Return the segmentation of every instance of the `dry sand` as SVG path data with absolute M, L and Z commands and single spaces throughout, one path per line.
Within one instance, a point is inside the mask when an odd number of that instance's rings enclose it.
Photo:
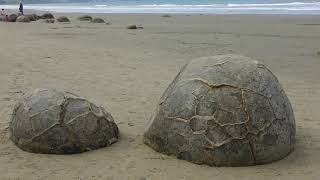
M 299 180 L 320 179 L 320 154 L 320 56 L 316 54 L 320 49 L 320 16 L 310 16 L 240 15 L 221 16 L 203 15 L 173 15 L 167 19 L 159 15 L 92 15 L 105 18 L 112 25 L 86 23 L 76 21 L 76 14 L 70 15 L 72 24 L 48 24 L 37 22 L 28 24 L 14 23 L 0 23 L 0 179 L 86 179 L 135 180 L 202 180 L 217 179 L 258 180 L 272 179 Z M 290 99 L 294 109 L 297 125 L 297 142 L 295 151 L 287 158 L 271 164 L 248 167 L 220 168 L 194 164 L 157 153 L 142 143 L 142 137 L 145 126 L 162 93 L 177 73 L 183 64 L 194 58 L 228 53 L 236 53 L 249 56 L 264 62 L 279 78 Z M 121 140 L 110 147 L 75 155 L 48 155 L 27 153 L 17 148 L 8 138 L 8 124 L 15 101 L 25 92 L 38 87 L 53 87 L 77 93 L 110 110 L 121 131 Z M 126 25 L 133 23 L 144 26 L 144 29 L 132 30 L 125 29 Z

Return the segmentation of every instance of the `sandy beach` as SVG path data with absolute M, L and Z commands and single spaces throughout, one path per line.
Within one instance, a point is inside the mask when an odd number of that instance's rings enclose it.
M 24 23 L 0 23 L 0 165 L 0 179 L 77 179 L 138 180 L 207 180 L 211 179 L 238 180 L 314 180 L 319 179 L 320 157 L 320 69 L 320 16 L 252 15 L 204 15 L 196 14 L 188 15 L 182 14 L 169 17 L 161 17 L 161 14 L 92 14 L 92 16 L 104 18 L 110 25 L 76 21 L 77 14 L 66 14 L 72 22 L 48 24 L 40 22 Z M 266 64 L 280 80 L 292 104 L 296 118 L 297 130 L 295 151 L 286 158 L 271 164 L 247 167 L 212 167 L 195 164 L 157 153 L 142 143 L 142 137 L 145 126 L 163 92 L 183 65 L 194 58 L 231 53 L 245 55 L 256 59 Z M 28 153 L 21 150 L 9 140 L 8 127 L 14 104 L 24 92 L 41 87 L 51 87 L 74 92 L 108 109 L 113 116 L 121 132 L 120 141 L 109 147 L 74 155 L 49 155 Z M 124 28 L 129 24 L 136 24 L 144 27 L 144 29 L 130 30 Z

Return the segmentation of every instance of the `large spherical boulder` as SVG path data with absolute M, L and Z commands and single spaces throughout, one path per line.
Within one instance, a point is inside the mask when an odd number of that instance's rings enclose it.
M 110 114 L 103 108 L 95 105 L 85 99 L 71 93 L 58 91 L 53 89 L 38 89 L 25 95 L 16 105 L 13 112 L 12 119 L 9 127 L 10 131 L 10 137 L 15 144 L 22 149 L 29 152 L 39 153 L 60 154 L 78 153 L 102 147 L 109 146 L 118 140 L 118 128 Z
M 54 19 L 54 18 L 53 14 L 49 13 L 44 13 L 41 17 L 41 19 Z
M 30 20 L 28 16 L 20 15 L 22 16 L 18 16 L 16 20 L 16 22 L 21 22 L 26 23 L 30 22 Z
M 70 22 L 69 18 L 65 16 L 61 16 L 57 18 L 57 21 L 60 22 Z
M 83 21 L 92 21 L 93 18 L 91 16 L 87 15 L 83 15 L 83 16 L 78 17 L 78 20 Z
M 105 23 L 105 21 L 101 18 L 95 18 L 91 21 L 94 23 Z
M 205 164 L 217 166 L 243 166 L 269 163 L 284 158 L 294 149 L 295 139 L 295 119 L 290 102 L 275 75 L 263 64 L 249 58 L 237 55 L 224 55 L 220 56 L 202 58 L 192 61 L 186 65 L 182 69 L 164 93 L 151 120 L 147 126 L 144 136 L 144 142 L 157 151 L 199 164 Z

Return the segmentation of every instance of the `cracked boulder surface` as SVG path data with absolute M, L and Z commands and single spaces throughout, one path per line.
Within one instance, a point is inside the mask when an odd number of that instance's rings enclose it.
M 275 75 L 264 65 L 247 57 L 233 54 L 201 58 L 192 61 L 184 66 L 163 94 L 157 107 L 146 128 L 144 135 L 144 142 L 156 151 L 199 164 L 205 164 L 213 166 L 245 166 L 269 163 L 283 158 L 293 151 L 295 142 L 295 120 L 293 111 L 289 100 Z
M 95 105 L 87 100 L 69 92 L 63 92 L 53 89 L 37 89 L 32 92 L 25 94 L 16 105 L 13 112 L 12 119 L 9 126 L 11 140 L 21 149 L 29 152 L 51 154 L 67 154 L 78 153 L 103 147 L 109 146 L 118 140 L 119 132 L 118 128 L 114 121 L 112 116 L 103 108 Z

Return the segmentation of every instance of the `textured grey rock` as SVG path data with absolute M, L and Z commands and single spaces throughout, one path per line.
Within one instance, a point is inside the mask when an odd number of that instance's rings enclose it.
M 54 18 L 53 14 L 49 13 L 45 13 L 39 18 L 44 19 L 54 19 Z
M 37 21 L 38 20 L 38 16 L 35 14 L 27 14 L 29 15 L 24 15 L 27 16 L 30 20 L 31 21 Z
M 22 16 L 18 16 L 16 20 L 16 22 L 22 22 L 26 23 L 30 22 L 30 20 L 28 16 L 20 15 Z
M 40 22 L 49 23 L 54 23 L 55 21 L 55 19 L 44 19 Z
M 137 29 L 138 27 L 137 26 L 132 24 L 133 25 L 129 25 L 125 28 L 130 29 Z
M 166 17 L 167 18 L 172 16 L 168 14 L 165 14 L 160 17 Z
M 284 158 L 294 149 L 295 139 L 295 121 L 293 111 L 289 100 L 277 79 L 266 66 L 247 57 L 236 55 L 225 55 L 196 59 L 185 65 L 164 93 L 155 112 L 146 128 L 143 141 L 157 151 L 199 164 L 206 164 L 216 166 L 244 166 L 268 163 Z
M 83 16 L 78 17 L 78 20 L 83 21 L 92 21 L 93 18 L 91 16 L 87 15 L 83 15 Z
M 101 18 L 95 18 L 91 21 L 94 23 L 105 23 L 105 21 Z
M 70 22 L 69 18 L 65 16 L 61 16 L 57 18 L 57 21 L 60 22 Z
M 73 94 L 66 92 L 62 92 L 52 89 L 38 89 L 25 95 L 15 106 L 9 128 L 10 130 L 10 138 L 17 146 L 26 151 L 37 153 L 61 154 L 78 153 L 102 147 L 109 146 L 118 140 L 118 128 L 111 115 L 101 107 L 98 107 L 85 99 Z

